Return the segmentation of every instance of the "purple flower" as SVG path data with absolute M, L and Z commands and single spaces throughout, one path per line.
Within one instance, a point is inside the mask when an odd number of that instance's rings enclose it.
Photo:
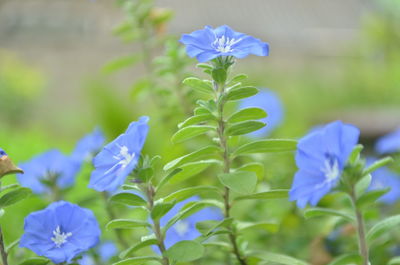
M 267 89 L 263 89 L 257 94 L 251 97 L 245 99 L 240 102 L 239 108 L 242 109 L 252 107 L 257 107 L 262 109 L 269 115 L 259 121 L 261 121 L 267 124 L 267 125 L 260 129 L 256 131 L 249 134 L 250 136 L 259 137 L 265 137 L 269 135 L 274 129 L 280 125 L 283 119 L 284 113 L 282 103 L 279 97 L 273 92 Z
M 260 40 L 248 35 L 238 32 L 233 31 L 229 26 L 224 25 L 213 29 L 212 27 L 208 26 L 201 30 L 197 30 L 189 34 L 184 34 L 180 40 L 180 42 L 186 45 L 186 52 L 191 57 L 196 57 L 199 62 L 206 62 L 221 56 L 233 56 L 237 58 L 244 58 L 250 54 L 254 54 L 260 56 L 267 56 L 269 52 L 269 48 L 268 44 L 263 42 Z
M 397 129 L 397 130 L 382 137 L 377 141 L 375 148 L 378 153 L 381 154 L 393 153 L 400 152 L 400 128 Z
M 141 152 L 147 136 L 148 130 L 148 117 L 142 117 L 136 122 L 132 122 L 129 126 L 126 132 L 117 137 L 115 140 L 105 146 L 100 153 L 97 154 L 93 161 L 95 169 L 91 175 L 89 187 L 98 191 L 109 191 L 111 192 L 117 190 L 125 181 L 127 177 L 135 168 L 140 157 Z
M 300 140 L 298 144 L 298 149 L 296 155 L 296 163 L 298 170 L 295 175 L 290 194 L 290 201 L 296 200 L 299 207 L 303 208 L 308 203 L 314 206 L 318 203 L 321 198 L 337 185 L 345 165 L 353 149 L 357 143 L 360 134 L 359 129 L 351 125 L 345 124 L 340 121 L 336 121 L 331 123 L 320 129 L 315 130 Z
M 48 258 L 55 263 L 71 262 L 78 255 L 93 247 L 98 243 L 101 232 L 97 220 L 91 211 L 68 202 L 60 201 L 49 205 L 46 209 L 31 213 L 25 218 L 24 233 L 20 241 L 20 247 L 24 247 L 30 249 L 38 255 Z
M 0 147 L 0 158 L 4 156 L 7 156 L 6 152 L 2 149 Z
M 75 178 L 80 168 L 80 164 L 70 157 L 66 156 L 56 149 L 54 149 L 43 153 L 20 165 L 21 169 L 25 171 L 25 174 L 18 174 L 17 178 L 22 186 L 30 188 L 34 193 L 39 194 L 45 193 L 50 191 L 49 185 L 53 185 L 52 181 L 61 189 L 67 188 L 73 185 L 75 181 Z
M 223 215 L 218 208 L 210 207 L 201 210 L 192 215 L 185 219 L 179 221 L 167 230 L 164 242 L 167 248 L 182 240 L 193 240 L 202 234 L 196 229 L 196 223 L 199 222 L 209 220 L 214 220 L 218 221 L 223 219 Z M 181 210 L 183 206 L 189 202 L 197 201 L 200 199 L 197 197 L 193 197 L 178 203 L 165 215 L 160 219 L 160 224 L 162 227 L 166 225 L 169 220 L 174 216 Z
M 77 144 L 72 154 L 72 157 L 78 161 L 82 162 L 85 161 L 91 161 L 92 158 L 100 151 L 103 146 L 105 139 L 104 135 L 100 129 L 96 128 L 93 132 L 84 136 Z

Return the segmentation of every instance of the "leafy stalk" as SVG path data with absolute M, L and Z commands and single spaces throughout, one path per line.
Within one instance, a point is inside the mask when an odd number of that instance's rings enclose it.
M 165 265 L 169 265 L 171 264 L 168 258 L 165 254 L 166 254 L 166 248 L 164 242 L 164 238 L 163 234 L 161 230 L 161 227 L 159 219 L 156 219 L 152 218 L 153 224 L 152 228 L 158 242 L 157 245 L 162 255 L 162 264 Z M 150 182 L 147 188 L 148 206 L 149 213 L 150 212 L 151 213 L 154 207 L 155 195 L 155 189 L 151 183 Z
M 355 189 L 354 185 L 351 189 L 349 194 L 350 196 L 354 212 L 356 217 L 357 229 L 357 230 L 359 249 L 360 254 L 363 259 L 363 265 L 369 265 L 369 250 L 367 244 L 364 219 L 361 211 L 357 205 L 356 203 L 357 199 L 356 192 L 355 193 Z
M 216 101 L 218 104 L 218 127 L 217 129 L 220 145 L 222 149 L 223 163 L 224 166 L 223 171 L 225 173 L 230 173 L 231 163 L 228 143 L 227 142 L 227 137 L 225 136 L 226 122 L 224 118 L 224 112 L 225 102 L 224 98 L 226 94 L 225 88 L 227 83 L 221 83 L 216 80 L 214 80 L 217 92 Z M 237 236 L 235 230 L 230 227 L 229 239 L 232 245 L 234 254 L 241 265 L 248 265 L 246 260 L 241 254 L 237 242 Z M 230 195 L 230 189 L 225 186 L 224 195 L 225 218 L 230 218 L 231 216 L 230 212 L 231 208 Z

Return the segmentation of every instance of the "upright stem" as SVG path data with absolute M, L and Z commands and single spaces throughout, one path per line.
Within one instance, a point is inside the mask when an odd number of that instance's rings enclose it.
M 2 260 L 3 265 L 8 265 L 8 253 L 6 252 L 4 238 L 2 228 L 0 224 L 0 252 Z M 0 182 L 0 189 L 1 187 L 1 180 Z
M 362 213 L 356 204 L 356 200 L 357 200 L 354 187 L 351 190 L 350 195 L 352 202 L 353 208 L 355 212 L 357 224 L 357 231 L 359 247 L 359 252 L 363 259 L 363 265 L 369 265 L 369 250 L 367 244 L 366 238 L 365 227 L 364 219 Z
M 218 107 L 218 135 L 221 147 L 223 151 L 222 155 L 223 155 L 224 168 L 223 171 L 225 173 L 230 173 L 230 166 L 231 162 L 229 152 L 229 148 L 227 143 L 227 139 L 225 135 L 225 131 L 226 123 L 224 119 L 224 104 L 223 100 L 219 101 L 217 97 L 216 101 L 220 103 Z M 236 231 L 233 230 L 231 225 L 231 230 L 229 234 L 229 239 L 232 245 L 234 254 L 241 265 L 248 265 L 246 260 L 241 254 L 237 242 L 237 238 Z M 230 211 L 231 207 L 230 198 L 230 189 L 227 187 L 225 187 L 224 196 L 225 218 L 230 218 Z M 224 92 L 225 87 L 217 87 L 218 90 L 220 90 L 220 97 L 224 95 L 225 91 Z
M 113 220 L 117 218 L 111 206 L 111 205 L 108 204 L 108 196 L 106 192 L 103 192 L 102 195 L 103 201 L 104 199 L 105 207 L 106 211 L 108 216 L 110 220 Z M 129 248 L 129 245 L 124 238 L 122 234 L 122 231 L 118 229 L 114 229 L 114 232 L 117 239 L 120 245 L 125 249 Z
M 162 264 L 165 265 L 170 265 L 169 259 L 165 256 L 166 248 L 164 242 L 164 238 L 161 229 L 160 221 L 158 219 L 156 220 L 153 219 L 153 227 L 154 233 L 157 239 L 158 243 L 157 245 L 162 255 Z M 150 183 L 147 189 L 148 203 L 149 203 L 148 208 L 150 212 L 151 212 L 154 206 L 154 202 L 155 192 L 154 188 Z

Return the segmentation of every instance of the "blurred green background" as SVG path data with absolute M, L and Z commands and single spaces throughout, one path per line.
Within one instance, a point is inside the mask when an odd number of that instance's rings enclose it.
M 66 153 L 70 153 L 78 139 L 98 125 L 106 132 L 109 140 L 125 130 L 126 126 L 141 115 L 150 115 L 150 134 L 143 153 L 162 156 L 162 162 L 167 162 L 189 150 L 193 150 L 202 143 L 174 146 L 169 140 L 176 129 L 176 125 L 186 117 L 196 97 L 179 83 L 190 72 L 201 75 L 200 71 L 194 68 L 195 62 L 179 52 L 176 40 L 180 35 L 208 25 L 216 26 L 226 24 L 239 31 L 248 33 L 270 43 L 271 51 L 270 57 L 250 57 L 240 61 L 234 71 L 248 73 L 250 83 L 273 90 L 281 97 L 285 108 L 285 120 L 271 137 L 299 138 L 313 126 L 338 119 L 357 125 L 362 130 L 362 142 L 370 147 L 376 138 L 389 132 L 400 125 L 400 0 L 295 1 L 261 0 L 248 2 L 235 0 L 213 1 L 142 1 L 150 6 L 151 12 L 140 21 L 140 10 L 131 11 L 113 1 L 102 0 L 0 0 L 0 146 L 18 163 L 50 148 L 59 148 Z M 323 265 L 336 250 L 329 252 L 322 240 L 334 228 L 333 222 L 319 220 L 305 222 L 292 203 L 279 200 L 279 204 L 252 203 L 240 209 L 253 209 L 247 213 L 235 208 L 237 216 L 245 220 L 278 219 L 283 223 L 278 234 L 256 233 L 246 235 L 265 248 L 282 252 Z M 292 153 L 272 157 L 264 156 L 258 158 L 266 165 L 264 185 L 279 188 L 289 188 L 295 169 Z M 31 211 L 43 208 L 47 204 L 46 200 L 34 196 L 12 207 L 2 220 L 6 241 L 11 242 L 22 234 L 23 218 Z M 96 193 L 86 188 L 90 171 L 89 166 L 78 178 L 77 185 L 68 191 L 67 198 L 82 203 L 95 210 L 102 223 L 106 223 L 101 205 L 89 203 Z M 210 174 L 202 174 L 181 185 L 215 182 Z M 322 203 L 334 204 L 339 199 L 330 194 Z M 134 21 L 137 28 L 126 28 L 126 23 Z M 152 75 L 161 73 L 162 77 L 155 81 Z M 15 182 L 15 178 L 8 176 L 6 183 Z M 152 50 L 147 53 L 145 47 L 149 43 Z M 105 238 L 112 238 L 112 234 L 106 233 Z M 378 259 L 378 265 L 386 261 Z

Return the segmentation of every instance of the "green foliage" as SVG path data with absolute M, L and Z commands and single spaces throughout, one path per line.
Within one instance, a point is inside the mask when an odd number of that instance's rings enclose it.
M 180 262 L 185 262 L 192 261 L 198 259 L 202 257 L 204 252 L 204 247 L 199 243 L 195 241 L 191 241 L 185 240 L 187 241 L 181 241 L 177 243 L 168 249 L 166 253 L 167 257 L 171 258 L 173 260 Z
M 26 260 L 19 264 L 20 265 L 44 265 L 49 264 L 50 261 L 48 259 L 39 257 L 35 257 L 27 259 Z
M 292 151 L 296 150 L 297 145 L 297 141 L 293 140 L 275 139 L 268 139 L 264 140 L 260 140 L 245 144 L 236 149 L 233 153 L 233 156 L 245 155 L 259 153 L 266 153 L 285 152 Z
M 0 197 L 0 208 L 3 208 L 14 204 L 29 197 L 31 194 L 32 193 L 30 189 L 21 187 L 17 187 L 19 188 L 14 189 L 11 191 L 4 194 Z
M 242 194 L 251 194 L 255 190 L 257 183 L 257 177 L 255 173 L 253 172 L 239 171 L 237 172 L 221 174 L 218 177 L 220 181 L 223 185 L 236 192 Z
M 129 192 L 121 192 L 114 195 L 110 198 L 110 202 L 112 202 L 122 204 L 129 206 L 142 206 L 146 205 L 147 202 L 144 199 L 137 195 Z

